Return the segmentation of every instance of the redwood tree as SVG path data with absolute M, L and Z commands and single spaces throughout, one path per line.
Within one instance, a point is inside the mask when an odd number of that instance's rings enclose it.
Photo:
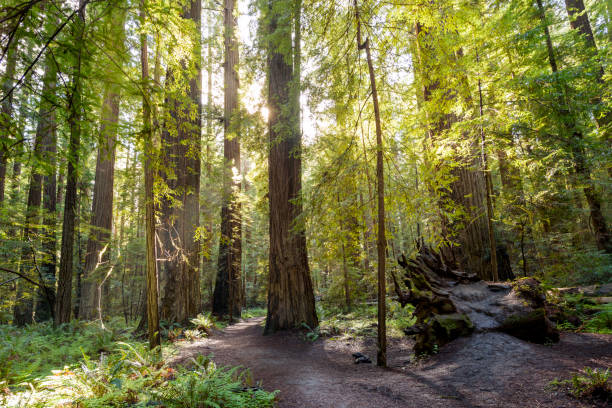
M 201 14 L 201 0 L 192 0 L 184 10 L 183 18 L 192 20 L 195 24 L 193 35 L 194 49 L 191 61 L 181 61 L 182 73 L 171 67 L 167 70 L 166 81 L 167 96 L 165 102 L 166 114 L 162 138 L 162 160 L 164 168 L 159 171 L 170 192 L 162 200 L 160 212 L 161 224 L 159 231 L 159 248 L 161 261 L 159 267 L 159 281 L 161 301 L 161 319 L 182 322 L 191 317 L 195 317 L 200 310 L 199 247 L 195 237 L 199 223 L 200 166 L 201 136 L 201 112 L 200 30 Z M 188 78 L 180 78 L 184 74 Z
M 269 232 L 270 236 L 268 306 L 265 333 L 271 333 L 278 330 L 295 328 L 304 323 L 313 328 L 318 325 L 306 247 L 305 229 L 300 219 L 302 213 L 301 192 L 302 187 L 301 172 L 301 134 L 299 130 L 299 107 L 294 92 L 299 92 L 299 77 L 294 76 L 293 46 L 291 42 L 292 20 L 293 7 L 285 0 L 270 0 L 267 9 L 267 28 L 268 32 L 267 55 L 268 108 L 269 154 L 268 162 L 269 174 Z
M 236 37 L 236 19 L 234 15 L 235 0 L 224 0 L 224 39 L 225 51 L 224 74 L 224 161 L 223 184 L 223 201 L 221 213 L 221 235 L 220 239 L 217 277 L 214 290 L 212 310 L 215 315 L 222 316 L 229 313 L 231 319 L 234 316 L 240 317 L 241 311 L 241 244 L 241 208 L 239 200 L 240 181 L 233 172 L 240 173 L 240 153 L 238 103 L 238 95 L 239 79 L 238 74 L 239 52 Z
M 125 25 L 126 9 L 121 3 L 118 7 L 110 12 L 107 25 L 114 41 L 113 47 L 110 51 L 109 76 L 104 85 L 104 94 L 100 117 L 100 126 L 92 207 L 91 227 L 87 243 L 79 310 L 79 319 L 93 319 L 101 315 L 101 288 L 110 270 L 110 250 L 109 245 L 113 222 L 113 210 L 115 154 L 120 103 L 120 86 L 117 80 L 121 73 L 124 50 Z

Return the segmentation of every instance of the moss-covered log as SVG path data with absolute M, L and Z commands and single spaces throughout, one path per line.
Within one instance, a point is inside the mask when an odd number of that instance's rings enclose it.
M 401 305 L 411 304 L 415 306 L 414 314 L 417 320 L 415 325 L 405 330 L 407 335 L 415 335 L 415 350 L 416 354 L 429 353 L 459 337 L 468 335 L 475 331 L 501 331 L 527 341 L 539 343 L 558 340 L 558 332 L 546 314 L 549 309 L 546 300 L 546 292 L 536 278 L 523 278 L 511 283 L 491 283 L 480 280 L 476 275 L 459 270 L 453 262 L 425 245 L 421 245 L 415 259 L 408 259 L 403 255 L 398 261 L 404 272 L 401 281 L 393 274 L 395 290 Z

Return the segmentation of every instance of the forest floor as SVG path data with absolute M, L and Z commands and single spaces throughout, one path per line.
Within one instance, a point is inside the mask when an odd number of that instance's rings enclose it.
M 261 381 L 266 390 L 280 390 L 278 397 L 279 407 L 377 407 L 428 407 L 580 407 L 605 406 L 605 404 L 578 400 L 567 394 L 566 390 L 550 385 L 556 379 L 567 379 L 585 367 L 602 368 L 612 367 L 612 335 L 583 333 L 562 333 L 560 342 L 553 345 L 530 344 L 501 333 L 483 333 L 460 339 L 443 348 L 436 355 L 414 361 L 410 339 L 390 339 L 388 351 L 388 369 L 381 369 L 372 364 L 355 364 L 351 354 L 360 351 L 375 360 L 376 352 L 375 337 L 349 338 L 336 337 L 319 338 L 312 343 L 299 333 L 280 333 L 263 337 L 262 318 L 251 318 L 213 333 L 211 337 L 182 345 L 172 364 L 189 364 L 190 359 L 198 355 L 213 355 L 213 362 L 224 365 L 239 365 L 250 369 L 254 380 Z

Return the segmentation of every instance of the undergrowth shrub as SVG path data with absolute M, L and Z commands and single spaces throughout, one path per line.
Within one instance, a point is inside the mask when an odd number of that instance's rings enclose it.
M 149 351 L 146 343 L 130 337 L 128 331 L 116 327 L 103 329 L 94 323 L 75 322 L 57 329 L 47 324 L 34 325 L 23 328 L 0 326 L 0 388 L 0 407 L 39 408 L 46 407 L 81 408 L 134 407 L 156 406 L 175 407 L 273 407 L 276 394 L 267 392 L 259 387 L 254 387 L 249 373 L 241 370 L 218 367 L 208 358 L 201 357 L 193 361 L 194 369 L 176 368 L 169 366 L 162 360 L 160 350 Z

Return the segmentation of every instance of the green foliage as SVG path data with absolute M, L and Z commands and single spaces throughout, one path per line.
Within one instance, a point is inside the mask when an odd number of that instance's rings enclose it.
M 597 311 L 588 318 L 585 322 L 583 326 L 585 331 L 607 334 L 612 334 L 612 303 L 608 303 L 600 306 L 601 307 L 586 306 L 592 310 L 596 310 Z
M 169 382 L 167 386 L 155 394 L 157 399 L 169 408 L 191 408 L 210 407 L 244 408 L 274 407 L 276 392 L 270 393 L 264 391 L 259 387 L 253 387 L 249 371 L 240 371 L 236 368 L 228 369 L 216 367 L 210 360 L 200 358 L 200 361 L 193 360 L 194 367 L 188 370 L 182 369 L 177 372 L 177 378 L 173 381 Z
M 362 304 L 355 306 L 349 313 L 345 313 L 342 309 L 331 305 L 325 305 L 319 304 L 317 310 L 320 321 L 320 334 L 324 336 L 341 337 L 354 337 L 375 336 L 377 323 L 377 305 L 372 305 Z M 416 324 L 416 319 L 413 315 L 414 308 L 410 305 L 403 308 L 396 301 L 389 301 L 387 311 L 387 321 L 388 335 L 392 337 L 404 337 L 403 329 Z
M 3 361 L 13 362 L 2 366 L 0 381 L 0 405 L 4 407 L 34 407 L 69 406 L 92 408 L 161 405 L 168 407 L 273 407 L 276 393 L 268 393 L 259 387 L 255 387 L 248 371 L 218 367 L 208 358 L 200 356 L 193 362 L 193 369 L 169 367 L 162 359 L 159 350 L 150 351 L 144 342 L 136 341 L 125 334 L 105 335 L 109 330 L 102 329 L 93 324 L 75 322 L 56 330 L 46 324 L 35 325 L 22 329 L 6 326 L 0 326 L 2 345 L 0 352 Z
M 568 380 L 560 380 L 556 379 L 550 384 L 557 387 L 562 386 L 566 386 L 570 394 L 576 398 L 585 399 L 595 399 L 608 400 L 612 395 L 612 390 L 609 383 L 610 375 L 610 369 L 603 369 L 586 367 L 579 373 L 575 374 Z
M 242 318 L 248 319 L 246 318 L 261 317 L 265 317 L 267 314 L 267 309 L 265 308 L 251 308 L 243 310 L 242 314 Z

